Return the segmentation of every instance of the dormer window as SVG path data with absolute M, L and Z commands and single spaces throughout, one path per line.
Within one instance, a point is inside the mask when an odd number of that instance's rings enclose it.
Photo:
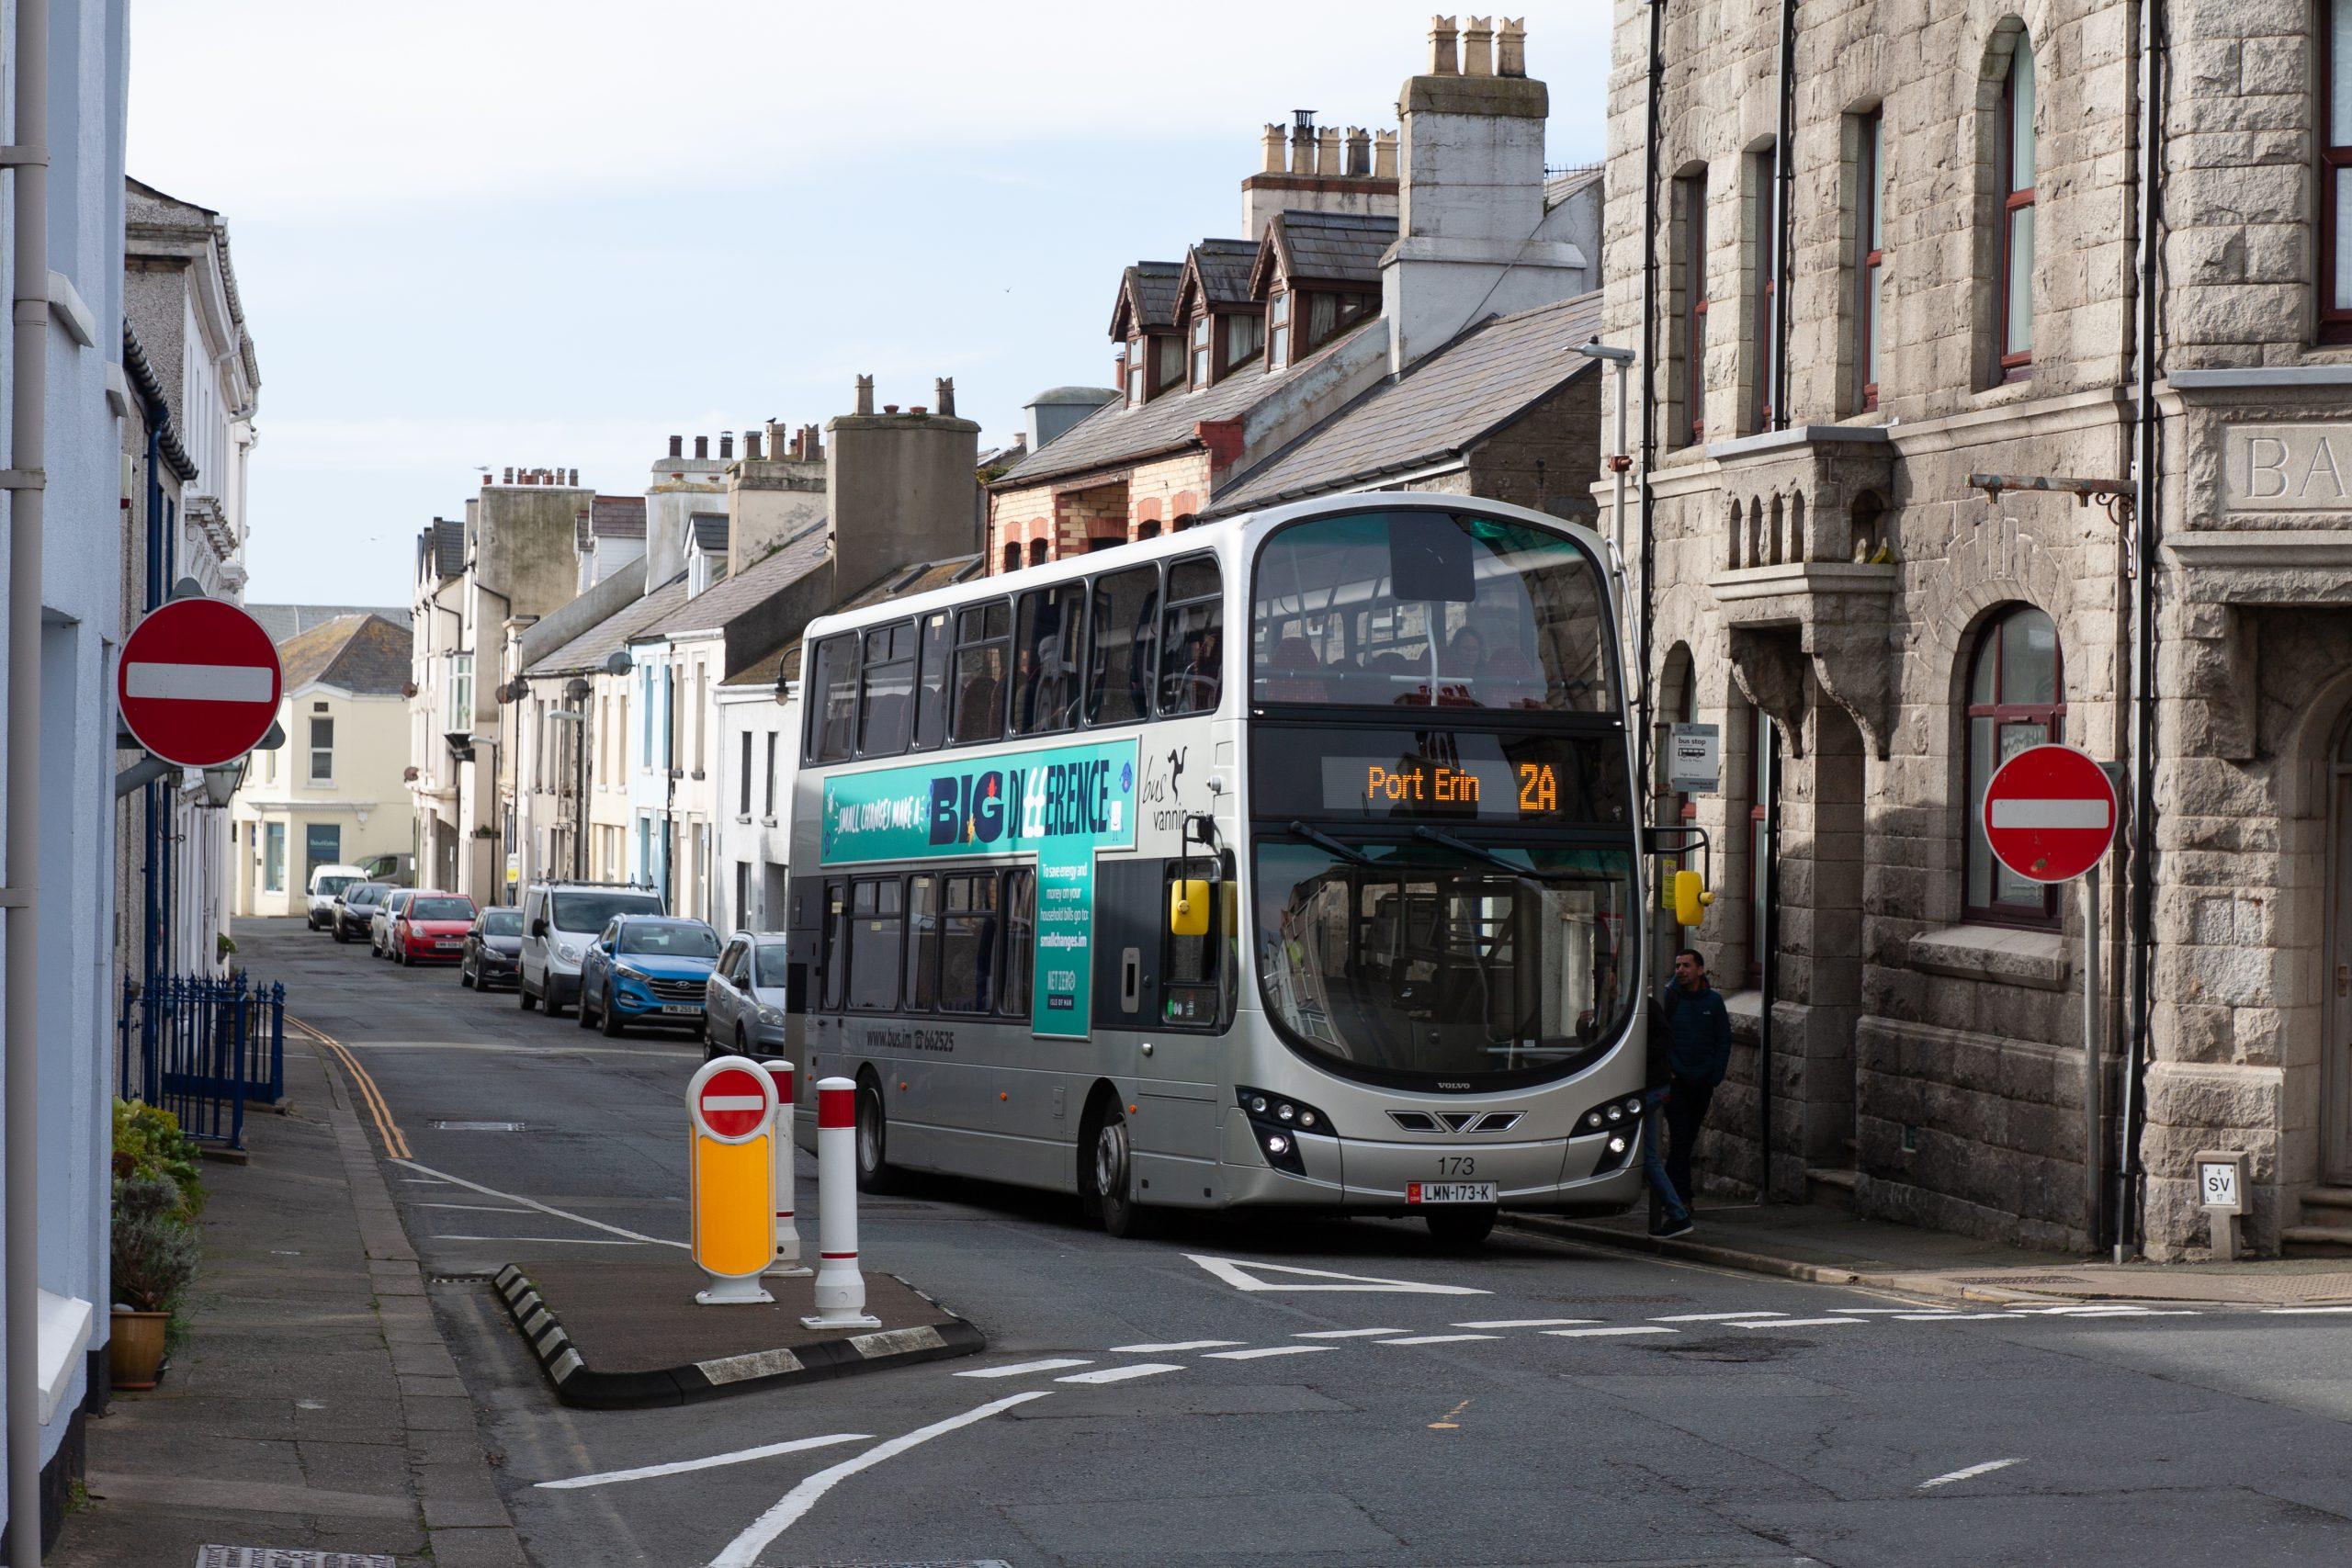
M 1207 389 L 1213 378 L 1212 344 L 1214 319 L 1207 311 L 1201 311 L 1194 319 L 1192 331 L 1191 365 L 1191 389 L 1195 391 Z
M 1287 290 L 1274 292 L 1269 299 L 1267 321 L 1267 367 L 1270 372 L 1277 372 L 1286 368 L 1290 361 L 1292 298 Z
M 1255 313 L 1239 311 L 1226 316 L 1226 341 L 1224 367 L 1228 370 L 1243 363 L 1258 353 L 1263 345 L 1263 319 Z
M 1125 356 L 1125 382 L 1129 407 L 1138 407 L 1148 400 L 1150 389 L 1148 383 L 1148 359 L 1143 337 L 1130 340 Z

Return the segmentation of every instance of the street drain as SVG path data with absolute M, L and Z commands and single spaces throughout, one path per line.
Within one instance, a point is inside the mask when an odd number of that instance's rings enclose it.
M 458 1120 L 433 1120 L 428 1124 L 431 1129 L 443 1131 L 516 1133 L 526 1130 L 526 1123 L 516 1122 Z
M 200 1547 L 194 1568 L 398 1568 L 395 1559 L 390 1555 L 308 1550 L 223 1546 L 215 1544 Z
M 1653 1343 L 1645 1347 L 1652 1351 L 1686 1359 L 1723 1363 L 1761 1363 L 1783 1359 L 1795 1344 L 1812 1345 L 1813 1341 L 1794 1341 L 1778 1337 L 1769 1339 L 1737 1339 L 1691 1340 L 1674 1343 Z

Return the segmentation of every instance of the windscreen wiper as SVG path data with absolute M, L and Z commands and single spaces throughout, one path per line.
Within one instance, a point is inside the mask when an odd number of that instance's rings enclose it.
M 1419 826 L 1414 829 L 1414 838 L 1434 843 L 1465 857 L 1484 862 L 1515 877 L 1543 883 L 1581 880 L 1574 874 L 1546 873 L 1516 863 L 1488 850 L 1427 826 Z
M 1376 863 L 1358 851 L 1306 825 L 1303 821 L 1293 819 L 1287 825 L 1288 831 L 1331 854 L 1362 867 L 1373 868 Z

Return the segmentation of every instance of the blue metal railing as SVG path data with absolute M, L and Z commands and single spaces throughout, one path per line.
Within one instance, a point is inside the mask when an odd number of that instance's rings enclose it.
M 254 987 L 242 970 L 229 976 L 164 976 L 146 989 L 126 978 L 119 1015 L 118 1092 L 123 1099 L 141 1100 L 171 1111 L 187 1134 L 241 1148 L 243 1109 L 248 1100 L 273 1103 L 284 1098 L 284 986 Z

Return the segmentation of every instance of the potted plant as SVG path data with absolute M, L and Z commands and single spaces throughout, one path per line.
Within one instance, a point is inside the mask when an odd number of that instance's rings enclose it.
M 134 1173 L 117 1181 L 114 1197 L 111 1247 L 113 1293 L 109 1360 L 114 1387 L 129 1390 L 152 1389 L 160 1382 L 174 1312 L 198 1268 L 198 1236 L 182 1217 L 183 1199 L 176 1181 L 159 1171 Z

